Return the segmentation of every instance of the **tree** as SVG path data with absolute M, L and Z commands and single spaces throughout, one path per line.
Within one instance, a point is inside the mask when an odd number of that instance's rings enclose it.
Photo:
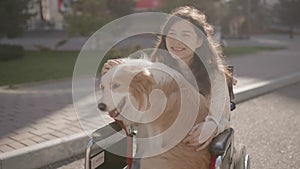
M 250 14 L 247 15 L 252 16 L 247 18 L 250 19 L 251 19 L 250 27 L 249 28 L 251 32 L 260 32 L 266 30 L 267 24 L 268 24 L 270 20 L 269 19 L 269 15 L 270 11 L 267 6 L 268 5 L 264 4 L 261 0 L 251 0 L 250 9 Z M 250 3 L 250 0 L 249 1 Z
M 73 2 L 71 6 L 71 11 L 66 15 L 67 27 L 67 31 L 69 35 L 80 35 L 85 36 L 90 35 L 107 23 L 112 20 L 131 13 L 133 8 L 133 0 L 106 0 L 108 1 L 100 0 L 78 0 Z
M 115 17 L 121 17 L 132 13 L 133 11 L 133 7 L 134 9 L 135 3 L 137 1 L 133 0 L 107 0 L 107 5 L 108 9 L 112 12 L 111 13 L 115 15 Z
M 109 12 L 106 6 L 106 1 L 92 0 L 79 0 L 72 3 L 70 12 L 66 14 L 67 27 L 66 28 L 68 34 L 72 36 L 75 35 L 87 36 L 94 32 L 111 19 Z
M 188 5 L 189 6 L 193 6 L 198 9 L 204 12 L 207 16 L 210 23 L 215 23 L 219 21 L 221 16 L 220 15 L 219 9 L 217 3 L 221 1 L 219 0 L 179 0 L 173 1 L 175 0 L 162 0 L 163 5 L 162 10 L 162 11 L 166 13 L 170 13 L 172 9 L 176 8 L 176 7 Z
M 30 16 L 28 12 L 27 7 L 29 1 L 27 0 L 1 0 L 0 3 L 0 18 L 1 22 L 0 27 L 0 36 L 15 37 L 21 35 L 24 29 L 27 20 Z
M 264 30 L 266 22 L 267 10 L 265 6 L 263 5 L 261 0 L 231 0 L 226 3 L 225 2 L 223 9 L 225 8 L 226 12 L 225 16 L 222 21 L 222 27 L 226 30 L 225 34 L 228 33 L 232 36 L 235 37 L 241 37 L 248 36 L 253 32 L 260 32 Z
M 290 38 L 293 38 L 293 30 L 295 25 L 300 24 L 300 17 L 299 19 L 300 13 L 300 0 L 279 0 L 279 6 L 277 6 L 277 10 L 279 11 L 279 17 L 283 23 L 288 25 L 290 29 L 289 30 L 289 34 Z

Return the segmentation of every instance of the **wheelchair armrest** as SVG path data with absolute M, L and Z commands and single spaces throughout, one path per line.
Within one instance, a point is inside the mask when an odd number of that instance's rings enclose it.
M 105 139 L 110 136 L 122 130 L 122 127 L 118 124 L 115 122 L 113 122 L 103 127 L 98 129 L 92 133 L 92 137 L 94 141 L 99 141 Z
M 234 132 L 232 128 L 228 128 L 220 134 L 214 138 L 211 144 L 210 151 L 213 155 L 223 155 L 225 153 L 233 138 L 233 134 Z
M 127 139 L 125 138 L 120 139 L 122 140 L 117 139 L 101 142 L 102 141 L 117 133 L 118 132 L 122 131 L 122 127 L 117 123 L 116 122 L 112 122 L 112 123 L 98 129 L 92 133 L 92 136 L 89 141 L 86 148 L 85 167 L 85 169 L 91 169 L 96 167 L 98 169 L 105 169 L 118 168 L 120 169 L 127 165 L 126 159 L 127 149 L 128 144 L 127 143 Z M 96 144 L 99 142 L 101 144 Z

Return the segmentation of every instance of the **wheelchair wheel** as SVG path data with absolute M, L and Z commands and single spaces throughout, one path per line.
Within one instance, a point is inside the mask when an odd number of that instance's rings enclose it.
M 244 145 L 238 145 L 235 150 L 234 167 L 234 169 L 250 169 L 250 158 L 248 154 L 246 153 L 246 149 Z

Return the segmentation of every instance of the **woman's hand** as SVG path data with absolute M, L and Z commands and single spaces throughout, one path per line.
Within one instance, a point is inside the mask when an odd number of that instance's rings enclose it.
M 124 60 L 122 59 L 111 59 L 107 61 L 103 66 L 101 71 L 101 75 L 103 75 L 110 69 L 119 64 L 125 63 L 124 62 Z
M 183 143 L 187 144 L 189 146 L 197 147 L 196 150 L 197 151 L 203 150 L 205 148 L 210 144 L 212 140 L 215 136 L 217 132 L 217 127 L 215 123 L 211 121 L 209 122 L 202 122 L 194 126 L 191 130 L 188 135 L 183 141 Z M 202 130 L 204 126 L 205 123 L 205 128 L 203 133 L 202 134 Z

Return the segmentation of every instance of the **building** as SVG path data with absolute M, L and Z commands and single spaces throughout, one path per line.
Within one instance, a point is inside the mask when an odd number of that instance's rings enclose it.
M 33 16 L 28 20 L 27 25 L 27 30 L 31 31 L 34 30 L 64 30 L 65 26 L 64 17 L 63 13 L 67 11 L 70 6 L 71 2 L 71 0 L 31 0 L 29 3 L 28 10 L 29 8 L 29 13 Z
M 30 13 L 33 15 L 28 21 L 27 24 L 27 30 L 29 31 L 44 30 L 64 30 L 66 26 L 65 25 L 65 21 L 64 14 L 70 10 L 72 1 L 73 2 L 77 0 L 30 0 L 28 8 Z M 162 6 L 161 0 L 136 0 L 136 5 L 134 11 L 151 11 L 155 10 L 160 7 Z
M 147 11 L 151 10 L 151 11 L 155 10 L 160 7 L 162 6 L 162 1 L 160 0 L 137 0 L 135 8 L 135 11 Z

